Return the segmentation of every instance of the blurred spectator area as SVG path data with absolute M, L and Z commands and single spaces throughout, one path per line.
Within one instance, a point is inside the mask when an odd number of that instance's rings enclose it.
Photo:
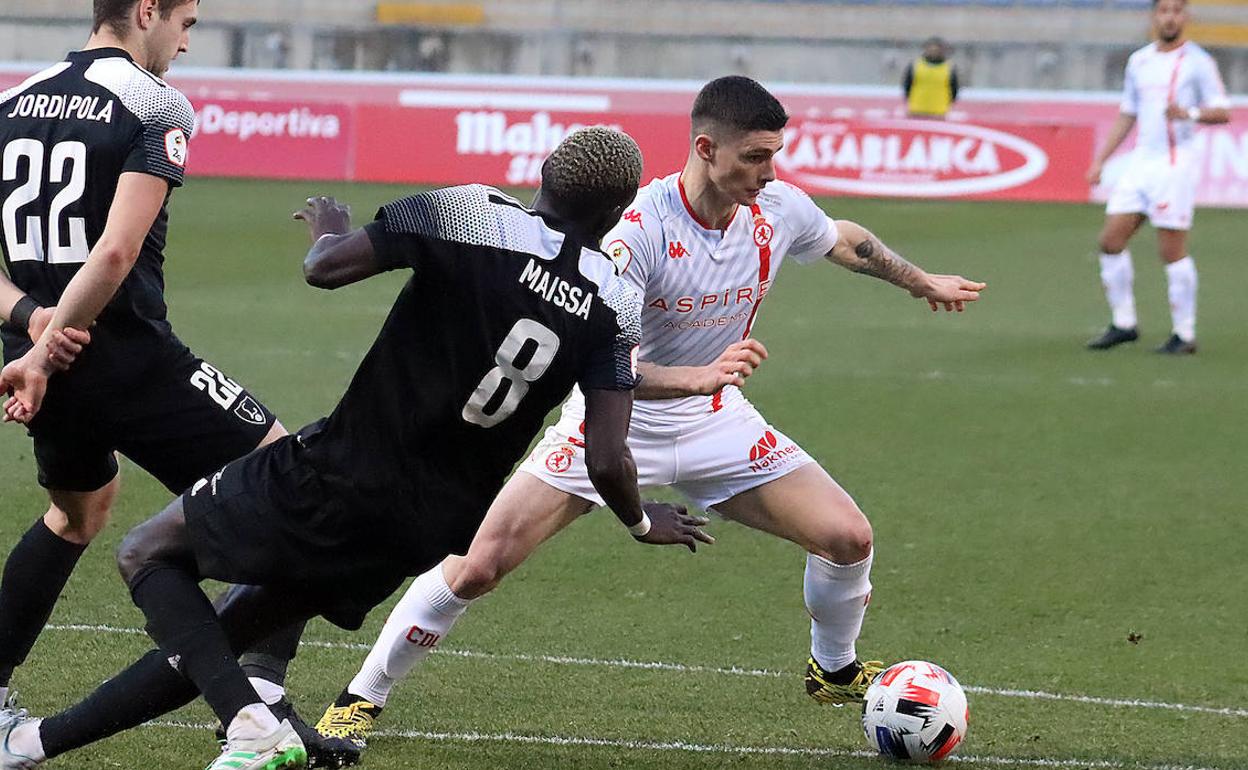
M 482 0 L 475 2 L 383 0 L 211 0 L 204 4 L 186 65 L 209 66 L 701 79 L 733 71 L 769 81 L 876 85 L 897 83 L 924 38 L 937 34 L 951 41 L 964 84 L 982 87 L 1097 90 L 1119 88 L 1127 55 L 1147 41 L 1149 0 Z M 48 61 L 83 43 L 91 0 L 4 0 L 0 7 L 0 59 Z M 1248 0 L 1192 0 L 1192 37 L 1215 53 L 1232 92 L 1248 93 Z

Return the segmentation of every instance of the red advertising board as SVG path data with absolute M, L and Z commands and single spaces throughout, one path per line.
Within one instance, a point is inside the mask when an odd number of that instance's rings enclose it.
M 191 143 L 189 171 L 196 175 L 379 181 L 437 185 L 475 181 L 504 186 L 534 186 L 543 157 L 569 132 L 582 125 L 607 124 L 631 133 L 644 151 L 647 177 L 662 175 L 681 165 L 687 152 L 688 110 L 698 82 L 204 70 L 178 70 L 170 80 L 189 96 L 197 112 L 197 130 Z M 1117 96 L 1106 93 L 967 91 L 947 122 L 909 121 L 893 89 L 786 85 L 774 89 L 793 116 L 777 165 L 780 176 L 816 194 L 898 197 L 1103 201 L 1106 188 L 1089 189 L 1082 175 L 1117 114 Z M 1248 99 L 1237 98 L 1234 123 L 1201 129 L 1196 142 L 1201 171 L 1198 201 L 1204 205 L 1248 207 Z M 35 67 L 0 68 L 0 88 L 7 88 L 34 71 Z M 1108 187 L 1122 170 L 1123 153 L 1107 164 L 1103 178 Z
M 207 99 L 194 104 L 197 121 L 191 144 L 188 173 L 209 176 L 231 176 L 288 179 L 346 179 L 352 176 L 349 162 L 356 140 L 355 107 L 303 102 Z

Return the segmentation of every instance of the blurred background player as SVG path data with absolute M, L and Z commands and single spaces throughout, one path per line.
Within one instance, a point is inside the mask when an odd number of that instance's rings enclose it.
M 1165 266 L 1173 333 L 1156 351 L 1167 354 L 1194 354 L 1196 350 L 1196 317 L 1198 280 L 1196 265 L 1187 248 L 1187 236 L 1192 224 L 1198 175 L 1194 141 L 1198 124 L 1220 124 L 1230 121 L 1229 101 L 1215 61 L 1203 48 L 1183 37 L 1188 15 L 1186 0 L 1153 0 L 1152 21 L 1157 40 L 1131 54 L 1127 64 L 1119 117 L 1087 173 L 1088 183 L 1099 184 L 1103 166 L 1138 122 L 1137 141 L 1127 166 L 1110 193 L 1106 208 L 1106 219 L 1099 238 L 1101 278 L 1112 319 L 1106 332 L 1087 343 L 1090 349 L 1107 349 L 1139 339 L 1133 287 L 1134 270 L 1128 242 L 1147 217 L 1157 232 L 1158 248 Z
M 766 358 L 766 349 L 750 336 L 760 306 L 786 257 L 807 263 L 822 259 L 889 282 L 932 305 L 952 310 L 977 299 L 985 285 L 956 276 L 929 274 L 906 261 L 857 223 L 831 220 L 802 190 L 777 180 L 774 162 L 789 117 L 775 97 L 750 78 L 729 75 L 709 82 L 693 102 L 689 153 L 684 170 L 650 182 L 604 241 L 622 277 L 644 295 L 639 371 L 643 374 L 628 437 L 642 486 L 672 485 L 699 507 L 799 545 L 806 551 L 804 597 L 812 622 L 805 690 L 816 702 L 838 704 L 860 701 L 881 664 L 859 662 L 855 647 L 871 592 L 872 528 L 857 504 L 813 458 L 763 418 L 737 387 Z M 452 556 L 416 580 L 395 609 L 358 674 L 316 725 L 324 735 L 364 741 L 395 683 L 429 654 L 432 647 L 411 642 L 409 628 L 433 629 L 442 640 L 471 601 L 490 591 L 542 543 L 605 499 L 594 490 L 582 452 L 586 400 L 574 391 L 560 418 L 500 494 L 514 505 L 490 511 L 465 556 Z
M 921 55 L 908 65 L 904 73 L 902 84 L 909 116 L 919 118 L 944 119 L 957 96 L 959 88 L 958 77 L 955 66 L 948 60 L 949 47 L 941 37 L 931 37 L 925 41 Z
M 2 244 L 9 280 L 0 275 L 5 361 L 0 387 L 15 389 L 4 418 L 29 423 L 40 484 L 48 490 L 51 507 L 12 549 L 0 585 L 0 698 L 6 697 L 12 673 L 28 656 L 82 552 L 108 522 L 120 483 L 115 451 L 120 451 L 174 492 L 181 492 L 202 475 L 286 433 L 270 412 L 238 383 L 193 354 L 174 334 L 167 319 L 163 268 L 170 194 L 183 182 L 194 115 L 186 97 L 160 79 L 175 58 L 188 50 L 190 28 L 198 21 L 198 0 L 95 0 L 92 33 L 84 49 L 0 95 L 0 146 L 5 170 L 0 196 L 7 203 Z M 92 327 L 94 341 L 70 370 L 49 380 L 61 329 Z M 294 654 L 290 638 L 273 651 L 283 658 Z M 10 205 L 25 193 L 29 198 L 14 210 Z

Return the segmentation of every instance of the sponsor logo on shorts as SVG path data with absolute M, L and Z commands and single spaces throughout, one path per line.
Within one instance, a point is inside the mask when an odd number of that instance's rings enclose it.
M 574 455 L 574 451 L 568 447 L 561 447 L 547 454 L 545 464 L 547 469 L 553 473 L 565 473 L 571 466 Z
M 245 422 L 256 425 L 264 425 L 267 421 L 265 414 L 257 402 L 250 396 L 245 396 L 234 409 L 234 413 L 237 417 Z
M 780 446 L 777 438 L 773 432 L 768 430 L 761 436 L 749 450 L 750 471 L 754 473 L 770 473 L 786 465 L 800 454 L 800 449 L 796 444 L 791 442 L 784 446 Z

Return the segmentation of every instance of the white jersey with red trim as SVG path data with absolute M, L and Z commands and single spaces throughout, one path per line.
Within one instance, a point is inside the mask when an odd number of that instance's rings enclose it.
M 1139 49 L 1130 56 L 1125 73 L 1121 112 L 1136 117 L 1138 131 L 1136 150 L 1138 156 L 1167 156 L 1173 162 L 1186 161 L 1197 127 L 1196 122 L 1188 119 L 1172 120 L 1165 115 L 1168 104 L 1173 103 L 1183 108 L 1228 108 L 1230 104 L 1215 61 L 1205 50 L 1195 43 L 1189 41 L 1172 50 L 1163 52 L 1153 43 Z
M 701 366 L 713 362 L 728 345 L 749 336 L 761 304 L 786 258 L 809 263 L 829 253 L 839 237 L 834 223 L 801 189 L 777 180 L 766 185 L 753 206 L 740 206 L 724 230 L 711 229 L 699 222 L 686 201 L 679 173 L 646 184 L 616 227 L 603 239 L 604 251 L 613 259 L 622 277 L 643 294 L 641 361 L 668 366 Z M 698 397 L 636 402 L 633 414 L 644 420 L 663 422 L 675 417 L 698 417 L 741 401 L 738 388 L 729 387 L 720 397 Z M 579 393 L 574 393 L 569 409 L 583 409 Z

